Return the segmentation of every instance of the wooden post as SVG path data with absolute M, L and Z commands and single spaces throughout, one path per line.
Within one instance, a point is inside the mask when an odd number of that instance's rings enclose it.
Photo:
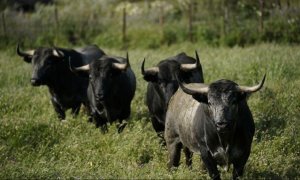
M 161 36 L 163 36 L 164 24 L 164 8 L 162 3 L 160 6 L 159 17 L 159 21 L 161 32 Z
M 4 37 L 6 44 L 7 42 L 7 38 L 8 40 L 7 35 L 7 31 L 5 18 L 5 14 L 6 13 L 2 12 L 2 22 Z
M 190 0 L 188 10 L 188 29 L 189 39 L 192 43 L 193 41 L 193 11 L 192 0 Z
M 127 24 L 126 20 L 127 22 L 126 17 L 126 7 L 124 7 L 123 10 L 122 26 L 122 38 L 123 46 L 126 50 L 127 48 L 127 41 L 126 32 Z
M 259 30 L 262 35 L 264 28 L 264 23 L 263 25 L 264 18 L 263 20 L 264 16 L 264 0 L 259 0 L 260 4 L 260 8 L 259 21 Z
M 59 25 L 58 12 L 56 4 L 54 8 L 54 13 L 55 27 L 55 37 L 54 44 L 57 44 L 59 31 Z
M 281 11 L 281 1 L 279 0 L 277 0 L 277 6 Z
M 57 29 L 59 28 L 59 24 L 58 13 L 57 6 L 55 5 L 54 15 L 55 17 L 55 21 Z

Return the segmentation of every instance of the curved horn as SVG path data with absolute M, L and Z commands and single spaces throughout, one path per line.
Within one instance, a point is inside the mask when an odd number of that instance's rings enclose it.
M 19 46 L 20 46 L 18 42 L 17 49 L 17 54 L 22 57 L 31 56 L 33 56 L 34 52 L 34 50 L 27 51 L 25 52 L 21 52 Z
M 199 67 L 200 63 L 200 60 L 197 52 L 195 49 L 196 59 L 196 63 L 192 64 L 181 64 L 181 70 L 187 71 L 195 69 L 198 67 Z
M 265 74 L 261 82 L 257 85 L 251 87 L 245 86 L 238 86 L 239 90 L 242 92 L 251 93 L 255 92 L 259 90 L 263 87 L 264 81 L 265 83 L 266 74 Z
M 198 94 L 207 94 L 209 90 L 209 86 L 205 84 L 201 83 L 197 83 L 183 84 L 178 78 L 178 76 L 176 76 L 177 81 L 182 90 L 186 93 L 191 95 Z
M 112 63 L 112 67 L 116 69 L 123 70 L 124 70 L 128 67 L 128 63 L 126 62 L 125 64 L 119 63 Z
M 64 56 L 63 52 L 60 52 L 62 51 L 55 49 L 57 48 L 54 48 L 52 53 L 53 53 L 54 56 L 59 57 L 63 57 Z
M 90 65 L 88 64 L 86 65 L 74 68 L 71 69 L 74 71 L 89 71 L 90 69 Z
M 144 58 L 141 68 L 142 75 L 149 74 L 155 74 L 159 72 L 159 68 L 157 67 L 155 67 L 147 68 L 145 71 L 144 66 L 145 62 L 145 58 Z

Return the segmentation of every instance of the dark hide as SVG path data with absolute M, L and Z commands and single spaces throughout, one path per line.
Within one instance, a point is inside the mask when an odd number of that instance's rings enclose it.
M 39 48 L 35 49 L 33 54 L 20 53 L 18 48 L 17 50 L 19 55 L 24 58 L 24 62 L 25 61 L 32 64 L 33 70 L 31 80 L 31 84 L 34 86 L 46 85 L 49 89 L 51 96 L 51 101 L 57 114 L 60 119 L 65 119 L 65 111 L 71 108 L 74 115 L 78 114 L 81 104 L 88 104 L 87 96 L 88 78 L 81 77 L 71 72 L 69 68 L 69 61 L 75 66 L 81 66 L 86 64 L 94 60 L 99 58 L 105 54 L 104 52 L 95 45 L 91 45 L 77 51 L 72 49 L 54 48 Z M 52 54 L 55 49 L 58 55 Z
M 130 106 L 135 93 L 136 87 L 136 79 L 128 61 L 124 58 L 120 57 L 106 56 L 106 55 L 91 63 L 90 62 L 88 74 L 90 79 L 88 89 L 88 96 L 90 107 L 92 111 L 93 118 L 95 122 L 97 127 L 101 127 L 105 131 L 107 131 L 107 123 L 111 123 L 117 120 L 122 124 L 122 120 L 127 119 L 130 115 L 131 110 Z M 113 63 L 124 64 L 128 63 L 128 67 L 122 70 L 114 67 Z M 122 131 L 126 124 L 118 128 L 120 133 Z
M 184 71 L 180 69 L 180 64 L 193 64 L 197 61 L 193 58 L 189 56 L 188 57 L 185 53 L 181 53 L 177 55 L 164 60 L 158 63 L 157 67 L 159 68 L 159 73 L 155 74 L 145 74 L 144 78 L 148 83 L 146 97 L 146 104 L 148 107 L 153 127 L 159 136 L 162 136 L 165 128 L 165 116 L 167 109 L 169 101 L 172 96 L 177 90 L 179 86 L 176 80 L 176 74 L 181 78 L 183 82 L 187 83 L 196 82 L 200 83 L 204 81 L 203 78 L 202 68 L 200 64 L 198 68 L 191 71 Z

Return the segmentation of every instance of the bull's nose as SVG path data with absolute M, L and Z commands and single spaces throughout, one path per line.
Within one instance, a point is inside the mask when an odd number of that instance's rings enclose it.
M 32 78 L 31 81 L 31 85 L 34 86 L 38 86 L 42 83 L 41 82 L 40 80 L 36 78 Z
M 98 94 L 96 97 L 96 101 L 103 101 L 104 99 L 104 95 L 102 94 Z
M 217 122 L 216 124 L 218 132 L 219 131 L 225 130 L 229 128 L 230 124 L 226 122 L 220 121 L 222 122 Z

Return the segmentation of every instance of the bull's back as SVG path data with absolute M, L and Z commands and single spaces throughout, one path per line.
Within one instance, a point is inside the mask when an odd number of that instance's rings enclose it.
M 105 55 L 104 51 L 97 46 L 95 45 L 90 45 L 80 49 L 76 49 L 76 51 L 80 53 L 82 58 L 83 64 L 87 64 L 93 61 L 94 60 L 101 58 L 104 54 Z

